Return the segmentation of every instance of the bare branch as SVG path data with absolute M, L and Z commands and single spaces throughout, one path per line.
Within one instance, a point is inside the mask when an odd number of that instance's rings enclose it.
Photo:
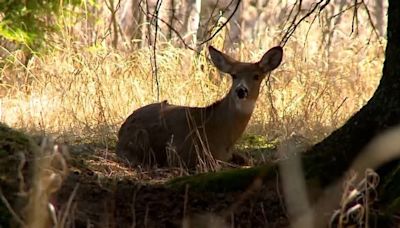
M 118 28 L 116 20 L 116 14 L 119 9 L 121 5 L 119 4 L 121 4 L 120 0 L 118 0 L 116 7 L 114 7 L 114 4 L 112 0 L 108 1 L 105 1 L 106 6 L 110 12 L 111 14 L 111 19 L 109 23 L 108 28 L 105 35 L 103 36 L 102 40 L 104 40 L 106 36 L 106 34 L 113 34 L 112 44 L 113 48 L 115 48 L 117 47 L 118 39 Z M 111 32 L 114 30 L 114 33 Z M 112 27 L 113 29 L 110 28 Z
M 375 34 L 378 39 L 380 37 L 379 34 L 378 30 L 375 25 L 375 24 L 372 19 L 372 17 L 370 13 L 370 11 L 364 0 L 362 0 L 360 4 L 362 4 L 366 12 L 368 18 L 368 22 L 369 22 L 372 28 L 373 33 Z M 381 44 L 381 41 L 379 39 L 378 40 Z
M 152 65 L 152 73 L 154 80 L 155 78 L 157 93 L 157 101 L 161 100 L 160 99 L 160 93 L 158 76 L 157 59 L 156 51 L 158 32 L 159 28 L 158 24 L 158 20 L 155 20 L 155 30 L 154 34 L 153 53 L 153 57 L 152 59 L 153 61 L 151 65 Z M 159 12 L 162 4 L 162 0 L 157 0 L 155 10 L 155 15 L 159 16 Z
M 357 31 L 358 34 L 358 3 L 357 5 L 358 0 L 354 0 L 354 7 L 355 5 L 354 9 L 352 22 L 351 33 L 351 35 L 354 31 L 354 26 L 356 27 Z
M 330 2 L 330 0 L 320 0 L 319 2 L 315 3 L 313 7 L 303 16 L 299 19 L 297 21 L 297 18 L 299 14 L 300 13 L 302 0 L 300 0 L 300 1 L 299 5 L 297 2 L 297 0 L 293 7 L 294 8 L 298 4 L 298 10 L 291 23 L 287 29 L 281 40 L 280 45 L 283 46 L 287 43 L 288 39 L 292 36 L 295 31 L 300 24 L 311 15 L 319 8 L 318 13 L 320 13 Z
M 200 43 L 199 46 L 200 46 L 210 41 L 223 29 L 232 18 L 237 11 L 240 5 L 241 1 L 242 0 L 237 0 L 237 3 L 232 13 L 222 25 L 208 38 Z M 229 8 L 229 6 L 233 1 L 233 0 L 231 2 L 228 6 Z
M 179 31 L 178 31 L 171 25 L 163 19 L 158 17 L 158 16 L 152 13 L 144 11 L 146 10 L 140 5 L 141 12 L 146 15 L 149 16 L 150 16 L 155 19 L 160 21 L 167 26 L 170 30 L 174 32 L 185 47 L 199 54 L 199 52 L 195 49 L 189 45 L 188 45 L 184 39 L 181 35 Z
M 352 4 L 352 5 L 342 10 L 341 10 L 337 13 L 331 16 L 329 19 L 332 19 L 336 17 L 340 17 L 341 15 L 349 10 L 353 9 L 353 7 L 355 7 L 360 4 L 362 3 L 355 3 L 357 4 Z
M 180 32 L 175 29 L 172 25 L 161 18 L 156 14 L 148 11 L 146 12 L 140 4 L 141 12 L 148 16 L 151 16 L 154 20 L 159 21 L 166 25 L 170 30 L 174 32 L 185 47 L 197 53 L 197 55 L 201 53 L 186 43 L 186 42 L 180 33 Z M 241 1 L 242 0 L 238 0 L 232 13 L 231 14 L 223 24 L 209 37 L 196 46 L 200 46 L 208 42 L 214 38 L 228 23 L 232 18 L 237 11 L 240 5 Z M 232 4 L 234 0 L 232 0 L 228 6 L 227 7 L 227 8 Z
M 217 0 L 217 1 L 213 8 L 207 21 L 205 24 L 206 27 L 208 27 L 211 21 L 212 17 L 213 14 L 214 16 L 214 12 L 215 12 L 220 1 L 221 0 Z M 232 4 L 233 0 L 231 2 Z

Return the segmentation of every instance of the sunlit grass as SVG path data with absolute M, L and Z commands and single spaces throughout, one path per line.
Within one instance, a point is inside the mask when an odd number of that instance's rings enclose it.
M 2 60 L 3 67 L 0 77 L 2 81 L 0 108 L 0 121 L 14 127 L 51 135 L 63 141 L 90 140 L 105 142 L 114 142 L 120 125 L 131 112 L 139 107 L 153 102 L 165 100 L 173 104 L 193 106 L 206 106 L 223 97 L 228 91 L 230 84 L 229 76 L 222 77 L 205 58 L 190 50 L 177 47 L 170 43 L 162 43 L 157 50 L 157 81 L 152 73 L 152 49 L 144 48 L 128 51 L 112 49 L 105 41 L 90 45 L 80 42 L 70 42 L 82 36 L 80 32 L 75 38 L 72 34 L 68 39 L 54 38 L 54 48 L 30 60 L 27 66 L 23 66 L 18 53 L 14 53 L 8 58 Z M 246 133 L 263 135 L 270 140 L 285 137 L 293 133 L 299 134 L 316 142 L 341 125 L 371 97 L 380 79 L 383 56 L 384 41 L 371 40 L 370 33 L 354 37 L 342 36 L 333 43 L 329 53 L 322 42 L 323 31 L 316 24 L 309 31 L 309 25 L 305 23 L 299 27 L 284 48 L 284 60 L 280 67 L 272 73 L 270 79 L 263 87 L 253 116 Z M 257 61 L 270 48 L 278 44 L 281 30 L 269 27 L 267 34 L 230 51 L 234 57 L 243 61 Z
M 124 120 L 133 110 L 150 103 L 165 100 L 173 104 L 192 106 L 206 106 L 223 97 L 228 91 L 231 79 L 226 74 L 222 77 L 205 57 L 190 50 L 179 47 L 171 43 L 159 43 L 156 54 L 157 68 L 157 78 L 152 74 L 153 66 L 153 50 L 149 47 L 131 50 L 111 48 L 108 40 L 101 37 L 93 38 L 88 29 L 80 24 L 75 24 L 75 17 L 62 22 L 63 26 L 60 33 L 48 38 L 52 47 L 42 54 L 35 56 L 24 66 L 26 56 L 20 51 L 12 52 L 8 57 L 0 60 L 0 121 L 14 127 L 42 135 L 52 135 L 58 141 L 70 143 L 99 142 L 108 145 L 115 143 L 117 131 Z M 370 32 L 362 32 L 357 36 L 341 35 L 327 48 L 323 42 L 324 30 L 317 24 L 310 28 L 307 23 L 303 23 L 285 46 L 283 63 L 272 74 L 262 87 L 256 108 L 245 134 L 247 138 L 241 140 L 241 145 L 237 148 L 244 150 L 255 147 L 266 149 L 275 147 L 275 143 L 294 135 L 299 135 L 313 142 L 317 142 L 344 123 L 347 119 L 367 102 L 377 87 L 381 74 L 385 41 L 372 38 Z M 244 61 L 258 61 L 265 51 L 279 43 L 282 31 L 277 25 L 260 34 L 253 41 L 249 40 L 229 52 L 236 59 Z M 141 180 L 159 181 L 154 175 L 120 168 L 118 163 L 109 164 L 106 155 L 98 160 L 89 158 L 85 165 L 104 174 L 116 176 L 116 170 L 121 169 L 120 173 L 132 175 Z M 34 197 L 28 209 L 32 212 L 38 211 L 39 195 Z M 35 179 L 36 187 L 41 187 L 41 182 Z M 37 170 L 38 177 L 47 177 Z M 52 193 L 47 188 L 41 193 Z M 38 217 L 36 213 L 31 213 L 32 218 Z M 108 34 L 102 29 L 98 34 Z M 170 175 L 182 175 L 182 171 Z M 258 159 L 264 156 L 252 155 Z M 45 203 L 50 199 L 44 198 Z

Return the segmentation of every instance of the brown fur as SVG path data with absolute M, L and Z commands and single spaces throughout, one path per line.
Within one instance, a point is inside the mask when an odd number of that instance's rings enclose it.
M 234 144 L 244 131 L 252 114 L 255 102 L 258 97 L 260 84 L 266 73 L 271 71 L 279 65 L 282 58 L 282 49 L 278 47 L 272 49 L 258 63 L 241 63 L 210 47 L 210 53 L 215 66 L 222 71 L 235 76 L 232 87 L 228 94 L 222 99 L 209 106 L 202 108 L 171 105 L 165 101 L 148 105 L 140 108 L 133 112 L 122 125 L 118 135 L 117 153 L 132 164 L 137 165 L 143 164 L 164 166 L 171 165 L 176 166 L 181 164 L 192 169 L 200 162 L 205 161 L 210 158 L 225 161 L 229 160 L 232 155 L 231 150 Z M 248 90 L 247 97 L 238 99 L 237 88 L 245 84 Z M 253 79 L 254 75 L 259 75 L 258 80 Z

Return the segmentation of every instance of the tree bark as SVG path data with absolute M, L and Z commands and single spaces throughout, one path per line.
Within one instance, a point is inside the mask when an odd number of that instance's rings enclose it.
M 316 145 L 303 156 L 303 162 L 307 179 L 313 179 L 318 181 L 321 187 L 327 186 L 340 178 L 349 167 L 355 159 L 365 148 L 372 139 L 387 130 L 400 124 L 400 33 L 400 1 L 396 0 L 389 0 L 388 14 L 387 43 L 382 77 L 379 85 L 373 96 L 363 108 L 349 119 L 343 126 L 335 131 L 325 139 Z M 381 177 L 381 184 L 379 188 L 379 192 L 381 203 L 385 204 L 395 200 L 400 196 L 400 161 L 393 161 L 376 170 Z

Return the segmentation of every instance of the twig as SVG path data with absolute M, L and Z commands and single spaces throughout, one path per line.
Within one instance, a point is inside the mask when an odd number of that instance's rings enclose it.
M 154 38 L 153 49 L 152 68 L 152 72 L 153 80 L 154 78 L 156 83 L 157 97 L 157 101 L 159 101 L 160 97 L 160 92 L 158 76 L 157 60 L 157 56 L 156 51 L 158 32 L 159 28 L 158 21 L 160 20 L 156 19 L 155 22 L 155 27 Z M 157 0 L 156 5 L 154 12 L 157 17 L 158 18 L 159 12 L 162 4 L 162 0 Z
M 8 210 L 16 221 L 23 227 L 26 227 L 26 224 L 24 222 L 18 215 L 14 210 L 8 201 L 5 197 L 0 187 L 0 198 L 1 200 L 7 208 Z
M 310 24 L 306 34 L 305 37 L 304 44 L 303 42 L 303 47 L 307 46 L 306 45 L 306 41 L 308 40 L 308 36 L 312 26 L 314 24 L 317 17 L 317 15 L 315 15 Z
M 116 13 L 120 7 L 120 0 L 118 0 L 117 5 L 114 9 L 114 5 L 113 0 L 108 0 L 110 1 L 105 1 L 106 5 L 108 9 L 111 13 L 111 19 L 107 30 L 110 31 L 111 31 L 111 26 L 112 26 L 114 31 L 113 35 L 112 44 L 113 48 L 116 48 L 118 43 L 118 28 L 115 15 L 116 15 Z
M 371 16 L 370 11 L 364 0 L 362 0 L 360 4 L 362 4 L 363 5 L 368 17 L 368 21 L 370 24 L 372 28 L 372 30 L 375 34 L 377 38 L 379 38 L 380 37 L 376 27 L 373 21 Z M 380 44 L 382 44 L 380 39 L 378 39 L 377 39 Z
M 68 200 L 66 209 L 63 214 L 61 219 L 60 226 L 61 227 L 65 227 L 66 220 L 70 209 L 72 204 L 73 199 L 74 199 L 76 194 L 79 187 L 79 182 L 74 188 Z
M 329 19 L 332 19 L 336 17 L 341 16 L 341 14 L 342 14 L 351 9 L 354 7 L 355 7 L 360 4 L 362 3 L 355 3 L 357 4 L 352 4 L 352 5 L 342 10 L 341 10 L 337 13 L 331 16 Z
M 358 6 L 356 6 L 358 2 L 358 0 L 354 0 L 354 5 L 355 5 L 353 14 L 352 23 L 351 31 L 350 35 L 353 34 L 354 30 L 354 26 L 355 24 L 358 31 Z
M 157 20 L 161 21 L 162 23 L 166 25 L 169 29 L 173 31 L 181 41 L 185 47 L 186 48 L 195 52 L 198 54 L 200 54 L 201 53 L 186 43 L 184 39 L 176 29 L 171 25 L 167 22 L 161 18 L 160 18 L 156 15 L 149 12 L 150 11 L 146 12 L 141 5 L 142 4 L 138 4 L 140 5 L 141 12 L 146 15 L 156 19 Z
M 220 1 L 221 0 L 217 0 L 217 1 L 214 6 L 206 23 L 205 24 L 206 27 L 208 27 L 208 25 L 209 25 L 211 21 L 212 15 L 214 15 L 215 12 Z M 230 1 L 232 2 L 234 0 Z
M 134 228 L 135 228 L 137 224 L 136 223 L 136 206 L 135 208 L 137 194 L 141 188 L 140 184 L 135 190 L 133 194 L 132 205 L 132 223 L 131 227 Z
M 325 0 L 325 2 L 323 3 L 324 0 L 320 0 L 320 1 L 316 3 L 312 9 L 308 11 L 305 15 L 298 20 L 296 21 L 299 12 L 298 12 L 287 29 L 281 40 L 280 45 L 283 46 L 287 43 L 288 40 L 293 34 L 299 25 L 307 18 L 316 11 L 319 6 L 319 14 L 330 2 L 330 0 Z M 300 1 L 299 11 L 301 10 L 301 2 L 303 1 Z M 297 4 L 297 3 L 298 2 L 294 3 Z
M 269 73 L 266 81 L 265 82 L 265 83 L 267 87 L 267 96 L 269 103 L 270 101 L 271 108 L 273 115 L 273 122 L 278 122 L 278 112 L 276 107 L 275 107 L 272 95 L 272 91 L 271 80 L 271 73 Z
M 332 116 L 336 115 L 339 110 L 344 104 L 348 98 L 349 97 L 345 97 L 340 104 L 335 110 L 332 115 L 334 115 Z
M 238 0 L 236 5 L 232 13 L 222 25 L 208 38 L 200 43 L 199 46 L 200 46 L 208 42 L 214 38 L 227 24 L 232 18 L 233 16 L 237 11 L 241 2 L 241 0 Z M 230 1 L 232 2 L 234 0 Z
M 140 3 L 139 5 L 142 13 L 143 13 L 148 16 L 150 16 L 157 21 L 159 21 L 166 25 L 167 27 L 175 33 L 184 46 L 184 47 L 197 53 L 198 54 L 200 54 L 200 52 L 186 43 L 185 39 L 182 36 L 171 24 L 167 22 L 163 19 L 158 16 L 157 14 L 151 13 L 147 10 L 147 13 L 143 8 Z M 209 37 L 197 45 L 198 46 L 204 45 L 206 43 L 213 39 L 228 23 L 232 18 L 237 11 L 240 5 L 241 1 L 242 0 L 238 0 L 232 13 L 231 14 L 223 24 Z M 228 7 L 232 4 L 234 0 L 231 0 L 230 4 L 226 7 Z

